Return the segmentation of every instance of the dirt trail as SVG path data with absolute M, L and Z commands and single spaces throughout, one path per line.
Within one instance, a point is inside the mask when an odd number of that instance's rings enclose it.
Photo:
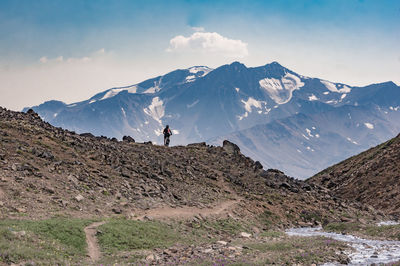
M 97 227 L 105 223 L 104 221 L 100 222 L 96 222 L 91 224 L 84 229 L 85 234 L 86 236 L 86 240 L 88 248 L 88 255 L 91 261 L 91 262 L 95 262 L 100 258 L 101 254 L 99 246 L 97 242 L 96 234 L 97 232 Z
M 177 219 L 187 219 L 195 217 L 200 215 L 204 217 L 216 215 L 229 214 L 234 205 L 238 204 L 242 199 L 236 192 L 232 190 L 224 180 L 222 177 L 217 182 L 219 186 L 231 195 L 235 199 L 220 202 L 215 206 L 211 208 L 185 207 L 179 207 L 175 208 L 169 207 L 162 207 L 151 209 L 140 215 L 133 220 L 143 220 L 145 216 L 155 219 L 170 219 L 168 218 Z
M 203 208 L 203 209 L 195 207 L 180 207 L 176 208 L 168 207 L 163 207 L 152 209 L 147 211 L 143 214 L 133 219 L 138 220 L 143 220 L 146 216 L 155 219 L 173 218 L 180 219 L 186 219 L 194 217 L 200 215 L 205 217 L 213 215 L 220 215 L 225 213 L 229 213 L 231 207 L 238 203 L 240 200 L 229 200 L 220 203 L 212 208 Z
M 243 199 L 233 191 L 230 187 L 225 184 L 223 180 L 221 180 L 217 183 L 219 183 L 223 189 L 231 194 L 235 199 L 223 201 L 211 208 L 185 207 L 179 207 L 175 208 L 169 207 L 162 207 L 151 209 L 138 216 L 133 219 L 136 220 L 142 220 L 146 217 L 150 217 L 153 219 L 188 219 L 197 216 L 207 217 L 208 216 L 215 216 L 227 214 L 231 213 L 232 208 Z M 100 222 L 96 222 L 88 226 L 84 229 L 86 236 L 86 240 L 88 247 L 88 256 L 92 262 L 98 261 L 101 256 L 100 249 L 96 237 L 97 227 L 105 223 L 105 221 Z

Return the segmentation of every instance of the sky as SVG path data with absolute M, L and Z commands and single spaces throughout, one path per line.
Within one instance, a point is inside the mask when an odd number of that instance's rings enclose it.
M 237 60 L 249 67 L 255 67 L 276 61 L 299 74 L 357 86 L 362 86 L 391 80 L 400 86 L 400 1 L 396 0 L 212 0 L 95 0 L 0 0 L 0 106 L 17 111 L 25 107 L 37 105 L 49 100 L 59 100 L 69 103 L 85 100 L 97 93 L 113 87 L 132 85 L 171 71 L 199 65 L 204 65 L 214 68 Z

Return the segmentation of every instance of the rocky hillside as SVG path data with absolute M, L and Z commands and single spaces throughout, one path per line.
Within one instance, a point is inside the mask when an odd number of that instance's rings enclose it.
M 306 181 L 310 184 L 317 184 L 325 187 L 331 191 L 337 196 L 352 200 L 356 200 L 364 204 L 368 204 L 385 211 L 390 214 L 400 215 L 400 135 L 382 144 L 368 150 L 356 156 L 350 158 L 323 171 Z
M 115 214 L 125 215 L 129 217 L 140 217 L 157 208 L 161 212 L 153 212 L 154 216 L 162 213 L 162 208 L 169 210 L 182 208 L 213 209 L 224 204 L 229 207 L 228 215 L 249 219 L 253 218 L 266 224 L 284 227 L 296 224 L 308 225 L 353 218 L 360 214 L 361 204 L 348 201 L 342 201 L 320 186 L 296 180 L 285 175 L 277 170 L 263 170 L 262 165 L 243 155 L 235 144 L 225 141 L 223 147 L 214 147 L 201 143 L 168 148 L 147 143 L 135 143 L 130 137 L 122 141 L 85 134 L 79 135 L 73 132 L 54 127 L 40 119 L 32 110 L 27 113 L 12 112 L 0 107 L 0 193 L 1 217 L 14 217 L 39 218 L 63 215 L 78 217 L 109 216 Z M 376 212 L 369 210 L 368 217 L 377 216 Z

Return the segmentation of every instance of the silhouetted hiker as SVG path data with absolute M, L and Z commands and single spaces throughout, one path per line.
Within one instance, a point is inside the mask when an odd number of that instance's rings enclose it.
M 166 125 L 165 129 L 163 130 L 164 138 L 164 145 L 168 147 L 170 142 L 170 137 L 172 134 L 171 129 L 170 131 L 169 125 Z

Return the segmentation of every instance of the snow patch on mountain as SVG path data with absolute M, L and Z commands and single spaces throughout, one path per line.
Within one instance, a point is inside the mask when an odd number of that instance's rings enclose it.
M 374 129 L 374 125 L 371 123 L 365 122 L 364 125 L 369 129 Z
M 331 82 L 324 80 L 320 80 L 320 81 L 329 91 L 339 93 L 349 93 L 351 92 L 351 88 L 350 88 L 345 85 L 344 85 L 339 89 L 337 88 L 341 86 L 342 85 L 337 85 Z
M 203 74 L 199 77 L 202 77 L 206 75 L 214 69 L 209 68 L 205 66 L 197 66 L 189 68 L 189 72 L 193 74 L 195 74 L 199 72 L 203 72 Z
M 254 106 L 256 108 L 261 109 L 263 103 L 266 104 L 266 102 L 264 101 L 258 101 L 251 97 L 249 97 L 247 101 L 241 100 L 241 101 L 244 105 L 245 110 L 250 113 L 252 112 L 252 107 Z
M 196 80 L 196 76 L 195 75 L 192 75 L 188 76 L 185 78 L 186 82 L 192 82 Z
M 290 101 L 294 90 L 299 89 L 304 86 L 304 84 L 299 77 L 289 73 L 286 73 L 285 76 L 280 79 L 270 78 L 265 78 L 259 81 L 260 87 L 266 90 L 269 96 L 278 104 L 284 104 Z
M 124 109 L 124 108 L 121 107 L 121 111 L 124 117 L 126 118 L 126 113 Z
M 111 89 L 106 92 L 106 94 L 99 100 L 103 100 L 113 97 L 118 94 L 125 89 L 120 88 L 118 89 Z
M 160 85 L 162 81 L 162 76 L 158 81 L 154 81 L 154 86 L 151 87 L 144 91 L 143 93 L 148 94 L 153 94 L 160 91 L 161 90 Z
M 240 121 L 244 118 L 248 117 L 248 112 L 245 112 L 242 116 L 238 116 L 239 121 Z
M 161 89 L 157 86 L 153 87 L 151 87 L 143 92 L 143 93 L 148 94 L 153 94 L 159 91 Z
M 244 105 L 246 112 L 242 115 L 237 116 L 238 119 L 241 120 L 244 118 L 248 117 L 249 113 L 251 113 L 253 107 L 260 110 L 256 110 L 258 114 L 262 114 L 264 111 L 264 114 L 268 114 L 269 113 L 271 109 L 269 109 L 266 107 L 267 103 L 266 101 L 259 101 L 251 97 L 249 97 L 247 101 L 246 101 L 242 99 L 241 101 Z M 263 112 L 263 104 L 265 108 Z
M 132 86 L 127 89 L 127 90 L 128 93 L 132 93 L 133 94 L 137 92 L 137 86 L 135 85 Z
M 161 119 L 165 114 L 165 106 L 163 105 L 163 101 L 158 97 L 154 97 L 152 100 L 152 102 L 148 107 L 143 109 L 146 114 L 150 116 L 159 123 L 162 124 Z
M 308 97 L 309 101 L 314 101 L 319 100 L 313 93 L 312 95 Z

